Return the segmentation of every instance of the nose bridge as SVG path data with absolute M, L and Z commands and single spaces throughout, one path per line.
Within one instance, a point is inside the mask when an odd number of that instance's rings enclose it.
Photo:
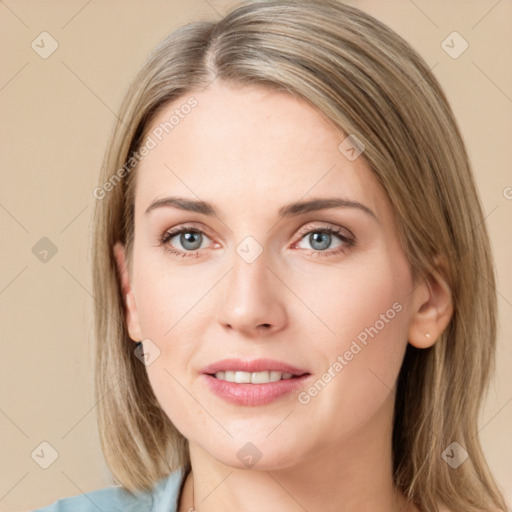
M 268 273 L 270 272 L 267 267 L 268 261 L 268 256 L 261 247 L 257 255 L 255 246 L 243 241 L 235 250 L 232 260 L 232 269 L 230 279 L 230 285 L 229 289 L 231 293 L 236 292 L 239 294 L 244 294 L 248 293 L 255 296 L 268 286 Z
M 219 320 L 223 326 L 248 333 L 262 325 L 273 330 L 279 329 L 285 321 L 285 311 L 281 299 L 278 281 L 269 268 L 269 256 L 260 244 L 250 237 L 246 238 L 235 248 L 231 262 L 231 270 L 224 286 L 222 301 Z

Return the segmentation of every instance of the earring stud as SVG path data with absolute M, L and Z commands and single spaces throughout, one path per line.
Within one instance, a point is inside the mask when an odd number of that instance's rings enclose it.
M 425 333 L 425 336 L 429 339 L 431 339 L 431 334 L 429 333 Z

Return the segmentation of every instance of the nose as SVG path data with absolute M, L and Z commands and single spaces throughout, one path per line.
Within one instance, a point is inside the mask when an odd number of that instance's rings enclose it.
M 285 287 L 269 267 L 263 253 L 254 261 L 250 263 L 245 261 L 236 254 L 233 261 L 233 267 L 224 281 L 219 314 L 219 321 L 224 329 L 236 331 L 246 337 L 259 337 L 277 333 L 286 326 L 287 316 L 283 298 Z

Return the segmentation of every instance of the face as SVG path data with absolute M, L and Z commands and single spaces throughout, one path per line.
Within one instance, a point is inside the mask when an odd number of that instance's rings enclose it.
M 235 467 L 245 467 L 237 453 L 249 441 L 262 453 L 260 467 L 274 468 L 291 466 L 349 441 L 355 433 L 371 426 L 380 409 L 389 406 L 419 300 L 407 259 L 400 245 L 390 202 L 364 160 L 338 148 L 346 138 L 309 105 L 284 93 L 254 86 L 232 87 L 217 81 L 204 91 L 191 94 L 198 104 L 172 128 L 142 161 L 137 171 L 134 242 L 129 275 L 124 273 L 130 336 L 135 340 L 144 339 L 145 350 L 157 356 L 146 368 L 153 391 L 166 414 L 185 437 L 225 464 Z M 306 375 L 268 384 L 230 384 L 201 372 L 212 363 L 233 358 L 247 362 L 266 358 L 292 366 Z M 208 203 L 214 211 L 183 209 L 165 199 L 171 197 Z M 148 133 L 165 122 L 189 97 L 171 103 L 155 119 Z M 299 203 L 329 199 L 346 201 L 320 208 L 297 208 Z M 121 247 L 116 247 L 118 262 L 123 259 Z

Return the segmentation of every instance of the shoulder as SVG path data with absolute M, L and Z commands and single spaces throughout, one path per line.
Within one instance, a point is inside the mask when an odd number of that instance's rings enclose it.
M 108 511 L 112 511 L 131 510 L 135 507 L 142 512 L 151 511 L 153 501 L 150 493 L 146 492 L 137 494 L 132 494 L 120 487 L 110 487 L 74 496 L 60 499 L 52 504 L 39 509 L 33 512 L 89 512 L 101 510 Z
M 180 486 L 185 472 L 180 468 L 161 480 L 150 490 L 133 494 L 119 486 L 114 486 L 97 490 L 79 495 L 60 499 L 52 504 L 31 512 L 95 512 L 99 510 L 107 512 L 159 512 L 163 510 L 170 512 L 176 512 Z

